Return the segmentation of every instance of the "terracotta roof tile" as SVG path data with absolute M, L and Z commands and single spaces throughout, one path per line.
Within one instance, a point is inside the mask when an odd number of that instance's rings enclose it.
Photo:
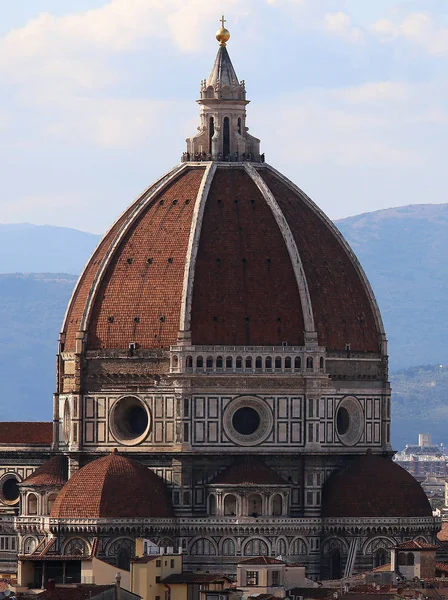
M 238 565 L 239 564 L 250 565 L 286 565 L 285 561 L 265 556 L 259 556 L 239 561 Z
M 58 494 L 51 512 L 51 518 L 111 518 L 126 517 L 163 518 L 173 516 L 173 508 L 164 481 L 148 468 L 136 461 L 115 452 L 93 461 L 82 468 L 73 475 Z
M 51 445 L 52 441 L 52 422 L 0 422 L 0 444 L 35 445 Z
M 257 187 L 243 168 L 239 169 L 221 167 L 216 170 L 205 207 L 198 252 L 194 283 L 191 319 L 192 344 L 254 345 L 281 345 L 284 340 L 291 345 L 303 345 L 304 322 L 297 282 L 285 242 L 271 210 Z
M 374 314 L 366 288 L 352 260 L 334 232 L 321 216 L 315 212 L 305 200 L 278 178 L 277 174 L 262 168 L 259 173 L 268 185 L 275 197 L 292 231 L 304 268 L 310 293 L 319 344 L 327 347 L 327 350 L 343 350 L 349 342 L 353 351 L 368 351 L 379 352 L 379 339 Z
M 412 475 L 389 458 L 369 453 L 355 458 L 347 467 L 334 473 L 324 485 L 322 501 L 322 516 L 329 518 L 352 517 L 432 517 L 432 510 L 426 495 L 419 483 L 414 479 Z
M 65 484 L 67 480 L 67 458 L 61 454 L 53 457 L 35 470 L 32 474 L 21 483 L 21 485 L 32 486 L 61 486 Z
M 211 485 L 256 485 L 260 486 L 267 485 L 288 485 L 278 473 L 257 457 L 251 456 L 243 456 L 236 459 L 234 463 L 218 474 L 211 483 Z
M 448 540 L 448 522 L 444 521 L 443 523 L 442 521 L 442 526 L 441 530 L 437 535 L 438 540 L 442 542 L 447 542 Z
M 402 543 L 397 546 L 396 545 L 396 549 L 403 550 L 436 550 L 440 547 L 430 544 L 416 540 L 409 540 Z
M 75 587 L 56 587 L 51 590 L 46 590 L 40 593 L 36 597 L 40 600 L 85 600 L 96 597 L 100 594 L 114 587 L 116 587 L 110 584 L 108 585 L 78 585 Z

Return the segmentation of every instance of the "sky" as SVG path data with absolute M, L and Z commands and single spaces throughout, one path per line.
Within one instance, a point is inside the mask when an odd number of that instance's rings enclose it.
M 332 219 L 401 205 L 445 202 L 448 129 L 448 0 L 13 0 L 0 0 L 0 222 L 60 225 L 100 233 L 154 180 L 178 163 L 185 148 L 185 138 L 195 133 L 199 120 L 199 81 L 208 76 L 218 49 L 215 34 L 223 11 L 231 34 L 228 49 L 239 78 L 245 80 L 249 103 L 247 122 L 251 133 L 260 138 L 267 161 L 301 187 Z

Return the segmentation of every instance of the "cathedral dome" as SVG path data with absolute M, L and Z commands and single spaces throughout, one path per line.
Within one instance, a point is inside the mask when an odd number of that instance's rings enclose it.
M 334 473 L 324 485 L 322 501 L 322 516 L 327 518 L 370 517 L 432 517 L 432 510 L 426 495 L 421 486 L 410 473 L 389 458 L 368 453 L 357 458 L 346 468 Z
M 62 350 L 74 351 L 80 339 L 84 350 L 126 350 L 131 343 L 142 349 L 168 348 L 184 338 L 194 345 L 276 346 L 302 346 L 311 338 L 329 351 L 353 351 L 380 353 L 384 332 L 375 299 L 362 269 L 338 230 L 303 192 L 273 168 L 263 163 L 225 162 L 183 162 L 154 184 L 127 209 L 104 237 L 81 275 L 68 308 L 61 336 Z
M 119 453 L 115 452 L 93 461 L 75 473 L 64 486 L 56 499 L 51 512 L 51 517 L 59 518 L 165 518 L 173 516 L 172 506 L 164 481 L 152 471 L 140 463 L 125 457 Z

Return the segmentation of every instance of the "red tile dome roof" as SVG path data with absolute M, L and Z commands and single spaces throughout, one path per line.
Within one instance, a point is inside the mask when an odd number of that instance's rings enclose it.
M 329 518 L 360 517 L 432 517 L 432 509 L 425 493 L 421 486 L 410 473 L 389 458 L 368 453 L 357 458 L 346 468 L 334 473 L 324 485 L 322 501 L 322 516 Z
M 115 452 L 111 454 L 93 461 L 82 468 L 73 475 L 61 490 L 56 499 L 51 512 L 51 517 L 58 518 L 163 518 L 173 516 L 173 508 L 165 484 L 162 479 L 142 464 Z
M 21 485 L 26 486 L 63 486 L 67 480 L 67 457 L 63 455 L 56 455 L 36 469 L 33 473 L 22 482 Z
M 67 311 L 61 338 L 65 351 L 74 350 L 78 332 L 86 333 L 87 350 L 124 349 L 133 341 L 142 349 L 165 348 L 176 344 L 180 332 L 191 331 L 191 343 L 197 345 L 283 345 L 304 345 L 304 332 L 317 332 L 318 343 L 330 350 L 344 350 L 349 343 L 352 351 L 379 352 L 383 327 L 376 303 L 366 278 L 355 257 L 337 229 L 305 194 L 267 164 L 223 163 L 182 163 L 155 183 L 127 209 L 104 237 L 80 277 Z

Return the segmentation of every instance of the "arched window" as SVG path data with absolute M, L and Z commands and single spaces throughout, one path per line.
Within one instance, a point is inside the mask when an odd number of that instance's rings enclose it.
M 242 369 L 242 366 L 243 360 L 241 356 L 238 356 L 236 359 L 236 369 Z
M 281 357 L 275 357 L 275 369 L 281 369 L 282 367 L 282 362 Z
M 284 557 L 287 555 L 287 548 L 286 543 L 284 539 L 279 539 L 277 542 L 276 550 L 276 554 L 281 556 Z
M 307 357 L 306 363 L 307 369 L 313 369 L 313 357 Z
M 186 367 L 188 368 L 192 368 L 193 364 L 193 360 L 191 356 L 187 356 L 186 359 Z
M 216 367 L 220 369 L 224 368 L 223 367 L 223 358 L 222 356 L 218 356 L 216 360 Z M 213 361 L 212 357 L 208 357 L 207 362 L 207 368 L 213 367 Z M 211 364 L 209 364 L 209 359 L 211 359 Z
M 58 494 L 52 493 L 54 494 L 50 494 L 47 499 L 47 510 L 48 514 L 50 514 L 54 503 L 56 499 L 57 495 Z
M 233 360 L 231 356 L 227 356 L 229 357 L 226 357 L 226 368 L 230 369 L 233 368 Z
M 301 358 L 300 356 L 296 356 L 294 360 L 294 368 L 297 369 L 301 369 Z
M 268 555 L 268 546 L 263 540 L 259 539 L 254 539 L 249 541 L 245 544 L 244 549 L 243 556 L 264 556 Z
M 324 369 L 324 358 L 322 357 L 320 357 L 320 369 Z
M 130 570 L 130 563 L 131 557 L 135 556 L 135 543 L 133 540 L 126 538 L 120 538 L 112 543 L 109 547 L 108 552 L 108 556 L 113 557 L 116 568 L 117 567 L 124 570 Z
M 212 140 L 214 133 L 214 117 L 210 117 L 209 124 L 209 152 L 211 155 L 212 151 Z M 212 95 L 208 97 L 213 97 L 213 93 L 214 91 L 212 87 Z M 207 90 L 207 94 L 208 92 L 210 90 Z
M 402 552 L 400 552 L 398 556 L 398 565 L 401 566 L 405 566 L 406 564 L 406 554 Z
M 272 513 L 274 516 L 278 516 L 282 515 L 283 503 L 281 495 L 277 494 L 273 497 L 272 504 Z
M 248 369 L 252 369 L 252 358 L 251 356 L 247 356 L 245 360 L 245 368 Z
M 32 554 L 35 550 L 37 546 L 37 540 L 33 537 L 26 537 L 23 543 L 23 550 L 24 554 Z
M 229 156 L 231 152 L 230 141 L 230 124 L 229 117 L 225 117 L 223 123 L 223 155 L 225 160 L 228 156 Z
M 202 356 L 198 356 L 196 360 L 196 367 L 199 368 L 203 368 L 203 358 Z
M 233 494 L 229 494 L 225 496 L 224 501 L 224 515 L 227 516 L 235 516 L 236 514 L 236 504 L 237 506 L 236 498 Z
M 190 549 L 190 555 L 216 555 L 216 550 L 214 545 L 212 541 L 206 538 L 200 538 L 194 542 Z
M 259 356 L 257 356 L 255 360 L 255 368 L 258 369 L 262 369 L 262 358 Z
M 209 515 L 213 516 L 216 515 L 217 510 L 216 497 L 213 493 L 209 497 Z
M 241 136 L 241 119 L 242 118 L 238 117 L 238 132 Z
M 409 566 L 413 566 L 414 564 L 414 554 L 411 552 L 410 551 L 407 555 L 406 560 L 406 565 Z
M 290 358 L 289 356 L 285 358 L 285 369 L 290 369 L 292 368 L 292 364 L 291 357 Z
M 374 568 L 379 567 L 385 565 L 388 561 L 388 556 L 387 551 L 383 548 L 379 548 L 381 549 L 376 550 L 374 554 Z
M 271 369 L 272 367 L 272 357 L 268 356 L 265 360 L 265 368 L 267 369 Z
M 290 549 L 290 555 L 305 555 L 307 554 L 307 550 L 306 545 L 303 539 L 299 538 L 297 538 L 292 541 Z
M 86 543 L 83 539 L 79 538 L 73 538 L 67 542 L 64 548 L 63 554 L 66 556 L 88 556 L 90 553 Z
M 206 360 L 206 365 L 207 369 L 209 369 L 213 368 L 213 358 L 212 356 L 208 356 Z
M 235 547 L 235 543 L 232 539 L 228 538 L 222 541 L 222 555 L 225 556 L 235 556 L 236 552 Z
M 176 355 L 174 356 L 173 357 L 173 368 L 178 368 L 179 360 L 178 356 Z
M 37 515 L 38 509 L 38 500 L 36 495 L 34 494 L 29 494 L 27 498 L 27 511 L 28 515 Z
M 258 494 L 251 494 L 248 498 L 248 515 L 250 516 L 257 517 L 261 515 L 263 511 L 262 506 L 262 497 Z

